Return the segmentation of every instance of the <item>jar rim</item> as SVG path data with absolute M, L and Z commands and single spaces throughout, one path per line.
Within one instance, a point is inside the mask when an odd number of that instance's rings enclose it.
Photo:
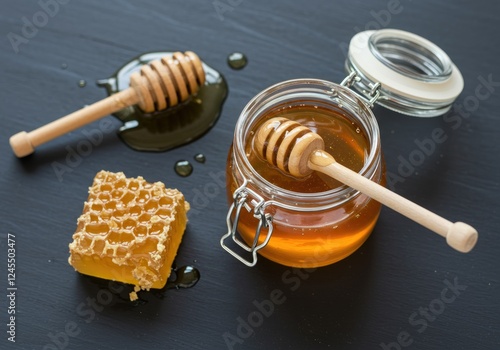
M 319 79 L 303 78 L 289 80 L 277 83 L 265 89 L 256 95 L 243 109 L 236 124 L 233 143 L 235 164 L 242 177 L 250 177 L 249 182 L 253 183 L 260 191 L 266 193 L 273 199 L 279 199 L 282 205 L 296 210 L 305 211 L 328 209 L 337 205 L 341 205 L 346 201 L 358 196 L 360 192 L 344 185 L 326 191 L 308 193 L 291 191 L 278 186 L 268 181 L 254 169 L 245 153 L 246 135 L 265 112 L 271 108 L 286 101 L 291 101 L 297 97 L 307 95 L 315 100 L 335 104 L 336 99 L 342 102 L 339 106 L 347 115 L 359 123 L 368 139 L 369 152 L 359 173 L 369 179 L 373 178 L 380 163 L 381 146 L 380 141 L 380 134 L 377 121 L 370 108 L 352 91 L 345 87 L 335 83 Z
M 382 29 L 380 30 L 368 30 L 358 33 L 351 39 L 345 65 L 346 71 L 350 73 L 355 72 L 359 79 L 353 84 L 354 88 L 362 94 L 366 91 L 370 91 L 370 87 L 377 83 L 381 84 L 380 91 L 380 96 L 375 103 L 402 114 L 419 117 L 435 117 L 448 111 L 463 89 L 464 83 L 463 78 L 459 70 L 444 51 L 429 40 L 409 32 L 393 29 Z
M 430 83 L 439 82 L 449 79 L 452 73 L 452 62 L 448 55 L 440 48 L 436 45 L 427 41 L 418 41 L 413 38 L 395 34 L 393 30 L 379 30 L 371 34 L 368 40 L 368 46 L 370 51 L 378 60 L 391 69 L 412 79 L 419 80 Z

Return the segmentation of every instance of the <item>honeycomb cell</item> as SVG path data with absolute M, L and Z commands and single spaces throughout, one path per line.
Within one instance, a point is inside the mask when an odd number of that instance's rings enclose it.
M 106 203 L 105 202 L 104 206 L 106 210 L 112 210 L 116 209 L 116 202 L 114 201 L 110 201 Z
M 93 239 L 89 237 L 83 237 L 79 242 L 80 246 L 82 250 L 86 250 L 86 249 L 90 248 L 91 245 L 93 241 Z
M 122 228 L 126 230 L 131 230 L 135 228 L 137 224 L 135 220 L 129 218 L 124 221 L 123 220 Z
M 96 212 L 99 212 L 103 210 L 103 206 L 102 203 L 95 203 L 91 204 L 91 209 Z
M 138 205 L 137 205 L 130 208 L 129 212 L 131 216 L 136 216 L 140 215 L 143 211 L 141 207 Z
M 180 191 L 173 189 L 167 189 L 162 182 L 148 183 L 142 177 L 126 178 L 124 174 L 102 171 L 95 175 L 93 184 L 89 189 L 89 196 L 84 205 L 83 214 L 79 217 L 77 228 L 69 247 L 70 252 L 69 263 L 80 273 L 102 278 L 133 284 L 139 289 L 163 288 L 170 273 L 172 263 L 182 238 L 186 225 L 189 205 Z
M 103 250 L 105 246 L 105 241 L 103 240 L 96 240 L 93 248 L 95 254 L 92 256 L 95 258 L 99 258 L 100 254 Z
M 133 180 L 131 181 L 130 181 L 128 186 L 127 187 L 132 191 L 136 191 L 139 187 L 139 185 L 137 181 Z
M 136 196 L 133 192 L 129 191 L 128 191 L 122 196 L 121 201 L 126 205 L 136 198 Z
M 141 190 L 139 194 L 137 202 L 138 201 L 140 203 L 144 203 L 151 197 L 149 191 L 145 190 Z
M 144 237 L 148 235 L 148 230 L 147 226 L 143 225 L 138 225 L 134 230 L 134 235 L 137 237 Z
M 109 233 L 106 238 L 107 242 L 111 244 L 112 245 L 126 245 L 128 246 L 130 244 L 126 244 L 135 240 L 135 236 L 133 234 L 125 232 L 118 232 L 114 231 Z
M 112 190 L 112 186 L 108 184 L 104 184 L 100 186 L 100 192 L 110 192 Z
M 108 224 L 104 223 L 100 223 L 94 224 L 96 223 L 86 224 L 85 229 L 86 231 L 91 234 L 103 234 L 108 232 L 109 231 L 109 227 Z
M 112 215 L 115 215 L 110 211 L 104 211 L 104 210 L 100 212 L 100 217 L 102 222 L 103 220 L 105 221 L 110 219 Z
M 151 219 L 151 215 L 147 214 L 148 213 L 144 213 L 138 217 L 138 221 L 142 223 L 146 223 L 150 221 Z
M 163 219 L 167 218 L 171 215 L 171 211 L 172 210 L 161 208 L 157 210 L 155 214 L 156 215 Z
M 114 185 L 114 188 L 117 189 L 121 189 L 127 186 L 127 181 L 125 179 L 121 179 L 121 178 L 117 180 L 116 181 Z
M 115 258 L 121 259 L 125 258 L 128 252 L 128 249 L 125 247 L 124 247 L 121 246 L 116 249 Z
M 145 205 L 144 207 L 145 209 L 148 213 L 152 213 L 156 212 L 157 209 L 159 205 L 158 201 L 154 200 L 149 200 Z
M 102 193 L 98 195 L 98 198 L 104 203 L 108 202 L 111 198 L 111 196 L 107 193 Z
M 112 198 L 117 199 L 121 198 L 123 195 L 123 191 L 119 190 L 115 190 L 111 192 L 111 194 Z
M 120 209 L 118 203 L 116 204 L 116 208 L 113 212 L 115 218 L 121 218 L 127 214 L 127 210 L 123 209 Z
M 155 222 L 157 223 L 153 223 L 152 225 L 149 233 L 152 235 L 157 235 L 163 232 L 164 224 L 161 222 Z
M 167 197 L 162 197 L 161 199 L 160 197 L 159 204 L 163 207 L 169 207 L 173 202 L 171 198 Z

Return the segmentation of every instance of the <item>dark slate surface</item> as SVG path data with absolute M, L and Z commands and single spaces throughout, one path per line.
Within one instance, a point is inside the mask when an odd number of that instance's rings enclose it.
M 500 85 L 498 26 L 500 7 L 497 1 L 315 1 L 175 1 L 59 1 L 44 0 L 4 2 L 0 15 L 0 116 L 1 120 L 0 227 L 1 349 L 384 349 L 399 349 L 398 340 L 411 349 L 500 349 L 499 238 L 499 135 Z M 309 273 L 295 271 L 262 259 L 256 268 L 247 268 L 221 250 L 218 239 L 225 231 L 226 200 L 221 186 L 219 195 L 207 202 L 195 196 L 225 168 L 225 160 L 238 114 L 255 93 L 276 82 L 297 77 L 315 77 L 339 82 L 344 76 L 343 66 L 346 44 L 357 31 L 389 26 L 417 33 L 440 45 L 460 68 L 467 83 L 455 106 L 472 101 L 481 77 L 495 81 L 489 96 L 480 101 L 469 115 L 456 117 L 456 111 L 434 119 L 413 119 L 376 107 L 375 112 L 379 121 L 388 170 L 397 174 L 399 164 L 416 149 L 415 140 L 427 139 L 437 126 L 446 131 L 447 140 L 395 187 L 398 192 L 452 220 L 462 220 L 476 226 L 481 238 L 472 254 L 457 254 L 442 239 L 388 209 L 383 211 L 373 235 L 355 254 L 339 263 Z M 225 75 L 231 90 L 218 124 L 202 138 L 189 145 L 162 154 L 134 152 L 121 142 L 114 131 L 106 134 L 103 142 L 59 179 L 53 170 L 54 161 L 65 165 L 69 147 L 74 149 L 85 137 L 80 129 L 40 148 L 34 155 L 20 161 L 11 154 L 7 138 L 20 130 L 30 130 L 105 96 L 93 82 L 108 76 L 130 58 L 150 50 L 193 50 Z M 108 302 L 109 287 L 79 275 L 67 264 L 68 246 L 93 176 L 102 168 L 162 182 L 182 190 L 198 212 L 192 216 L 176 264 L 192 264 L 201 271 L 201 280 L 193 289 L 169 290 L 163 299 L 153 294 L 144 296 L 146 302 L 139 305 L 124 303 L 116 295 Z M 7 233 L 16 235 L 16 343 L 8 342 Z M 174 161 L 191 158 L 200 151 L 208 157 L 205 164 L 194 163 L 194 173 L 186 179 L 173 172 Z M 24 18 L 45 25 L 17 46 L 17 54 L 9 40 L 8 33 L 23 34 Z M 228 53 L 242 51 L 249 57 L 248 67 L 234 72 L 225 64 Z M 280 303 L 259 320 L 256 304 L 269 299 L 273 290 L 281 291 Z M 460 286 L 455 299 L 446 305 L 437 301 L 448 282 Z M 238 325 L 254 316 L 251 330 Z M 430 306 L 437 315 L 420 316 Z M 82 129 L 90 131 L 100 128 L 97 122 Z M 39 15 L 44 3 L 51 16 Z M 87 81 L 85 89 L 77 86 L 80 79 Z M 116 130 L 120 122 L 109 116 Z M 224 336 L 235 342 L 228 347 Z

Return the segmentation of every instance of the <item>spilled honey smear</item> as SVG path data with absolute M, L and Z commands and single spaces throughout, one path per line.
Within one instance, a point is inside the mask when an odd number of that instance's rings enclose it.
M 191 97 L 186 101 L 176 106 L 162 111 L 151 113 L 145 113 L 136 106 L 128 107 L 113 115 L 125 124 L 119 129 L 119 135 L 122 141 L 132 148 L 139 151 L 165 151 L 191 142 L 199 138 L 215 125 L 221 113 L 223 104 L 227 96 L 228 90 L 226 81 L 222 74 L 206 64 L 202 62 L 206 77 L 206 81 L 197 94 Z M 97 81 L 98 86 L 104 87 L 109 95 L 113 94 L 128 88 L 131 74 L 139 70 L 142 66 L 166 56 L 171 56 L 173 52 L 150 52 L 142 55 L 128 62 L 109 78 Z

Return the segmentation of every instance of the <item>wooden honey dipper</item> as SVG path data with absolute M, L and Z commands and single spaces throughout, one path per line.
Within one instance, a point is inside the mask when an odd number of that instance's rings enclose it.
M 10 144 L 17 157 L 24 157 L 34 152 L 35 148 L 53 139 L 129 106 L 137 104 L 144 112 L 149 113 L 172 107 L 186 100 L 198 91 L 205 81 L 205 73 L 201 61 L 195 53 L 188 51 L 184 53 L 176 52 L 170 57 L 166 56 L 141 67 L 140 72 L 136 72 L 131 75 L 129 88 L 79 110 L 30 132 L 21 131 L 10 138 Z
M 448 245 L 461 252 L 469 252 L 476 244 L 478 237 L 477 231 L 469 225 L 462 222 L 453 223 L 370 180 L 338 163 L 331 155 L 324 151 L 324 142 L 321 137 L 308 128 L 294 121 L 279 117 L 266 121 L 259 129 L 254 140 L 255 149 L 260 156 L 283 171 L 297 177 L 304 177 L 315 171 L 323 173 L 361 192 L 429 229 L 446 238 Z

